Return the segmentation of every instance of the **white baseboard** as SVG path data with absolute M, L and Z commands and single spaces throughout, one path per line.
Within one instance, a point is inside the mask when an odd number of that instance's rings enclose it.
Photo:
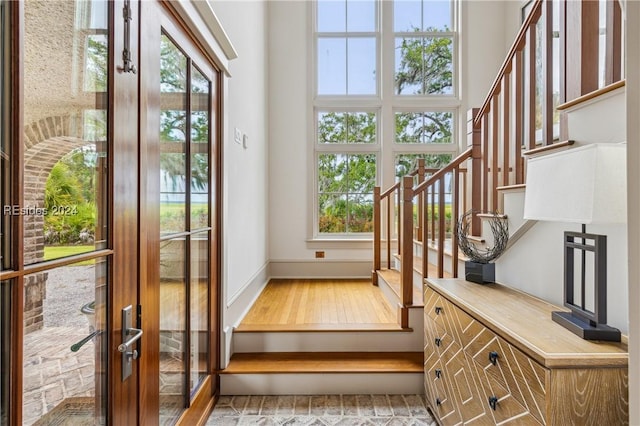
M 315 259 L 313 260 L 272 260 L 270 264 L 271 278 L 301 278 L 305 279 L 310 278 L 370 278 L 372 269 L 372 260 L 337 260 Z

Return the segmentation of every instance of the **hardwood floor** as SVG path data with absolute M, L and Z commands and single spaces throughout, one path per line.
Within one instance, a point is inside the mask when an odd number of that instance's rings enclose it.
M 396 373 L 419 373 L 423 371 L 423 354 L 419 352 L 359 352 L 355 353 L 349 352 L 316 352 L 312 353 L 244 353 L 234 354 L 227 368 L 220 373 L 227 374 L 243 374 L 278 373 L 282 372 L 293 373 L 385 373 L 389 372 Z
M 379 289 L 368 280 L 338 280 L 334 279 L 312 280 L 293 280 L 275 279 L 270 281 L 236 330 L 237 332 L 248 331 L 308 331 L 349 329 L 353 330 L 399 330 L 395 309 L 391 307 Z

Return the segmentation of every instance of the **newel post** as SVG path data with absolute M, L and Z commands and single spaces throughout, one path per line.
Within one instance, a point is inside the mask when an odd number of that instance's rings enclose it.
M 377 272 L 381 267 L 380 262 L 381 264 L 381 188 L 378 186 L 374 186 L 374 202 L 373 217 L 374 227 L 373 231 L 374 257 L 372 276 L 372 283 L 377 286 Z
M 414 222 L 413 215 L 413 177 L 404 175 L 402 183 L 402 219 L 401 258 L 401 283 L 402 303 L 405 307 L 413 305 L 413 226 Z
M 471 180 L 471 210 L 481 212 L 482 210 L 481 202 L 482 198 L 482 152 L 481 133 L 479 127 L 474 127 L 474 120 L 479 111 L 479 108 L 471 108 L 467 114 L 467 145 L 472 148 L 472 153 L 471 172 L 470 176 Z M 474 214 L 471 224 L 471 235 L 480 235 L 481 231 L 481 224 L 480 219 Z

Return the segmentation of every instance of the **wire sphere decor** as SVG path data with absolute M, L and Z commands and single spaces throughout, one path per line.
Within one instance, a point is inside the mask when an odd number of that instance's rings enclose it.
M 494 213 L 491 218 L 488 219 L 490 228 L 493 235 L 493 246 L 482 248 L 472 242 L 468 237 L 473 216 L 479 213 L 478 211 L 469 210 L 461 216 L 457 223 L 455 232 L 459 248 L 467 257 L 470 261 L 485 264 L 495 260 L 503 254 L 506 249 L 509 236 L 508 225 L 507 221 L 500 217 L 498 213 Z

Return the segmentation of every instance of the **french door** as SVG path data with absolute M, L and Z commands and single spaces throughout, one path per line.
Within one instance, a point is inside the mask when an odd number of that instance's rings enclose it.
M 22 2 L 0 0 L 0 192 L 2 211 L 0 218 L 0 364 L 0 425 L 83 424 L 191 424 L 205 412 L 216 392 L 218 356 L 218 240 L 219 154 L 217 147 L 220 74 L 202 54 L 174 16 L 160 2 L 127 0 L 26 0 Z

